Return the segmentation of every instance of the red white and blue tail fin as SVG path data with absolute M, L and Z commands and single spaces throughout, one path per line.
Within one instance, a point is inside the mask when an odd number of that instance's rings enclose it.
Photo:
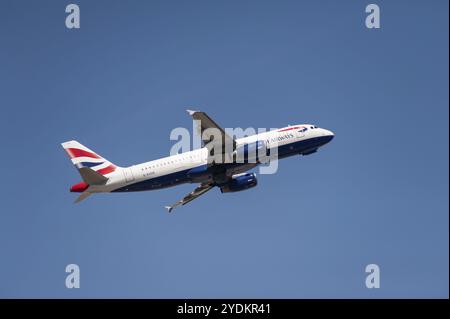
M 109 175 L 116 171 L 118 167 L 83 145 L 76 141 L 69 141 L 61 144 L 82 177 L 83 181 L 71 186 L 70 191 L 73 192 L 81 193 L 75 203 L 77 203 L 85 199 L 91 195 L 90 188 L 92 186 L 98 186 L 106 184 L 109 178 L 104 175 Z
M 72 162 L 79 171 L 82 168 L 89 168 L 102 175 L 107 175 L 113 173 L 118 167 L 104 158 L 99 155 L 83 145 L 76 141 L 69 141 L 61 144 L 71 159 Z

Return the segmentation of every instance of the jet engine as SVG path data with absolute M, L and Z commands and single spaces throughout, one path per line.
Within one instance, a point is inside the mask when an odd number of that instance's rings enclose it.
M 220 187 L 221 192 L 223 193 L 236 192 L 245 190 L 256 186 L 257 184 L 257 179 L 255 173 L 241 173 L 243 174 L 239 174 L 233 175 L 231 181 L 226 184 L 225 185 Z

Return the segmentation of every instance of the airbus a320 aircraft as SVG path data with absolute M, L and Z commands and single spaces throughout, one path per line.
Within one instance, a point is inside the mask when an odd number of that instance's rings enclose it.
M 256 175 L 247 171 L 261 164 L 261 159 L 258 154 L 276 153 L 278 160 L 293 155 L 308 155 L 316 152 L 319 148 L 332 140 L 334 135 L 331 131 L 308 124 L 303 124 L 286 127 L 238 139 L 233 139 L 204 112 L 187 110 L 194 120 L 200 121 L 201 132 L 210 129 L 218 131 L 221 137 L 221 155 L 232 160 L 224 161 L 210 160 L 215 150 L 213 140 L 203 140 L 203 148 L 127 167 L 120 167 L 115 165 L 83 145 L 76 141 L 69 141 L 61 144 L 82 177 L 83 181 L 70 187 L 70 191 L 81 193 L 75 202 L 80 202 L 95 193 L 114 192 L 128 192 L 152 190 L 170 187 L 185 183 L 199 183 L 200 185 L 182 199 L 174 204 L 166 207 L 169 212 L 179 205 L 184 205 L 217 186 L 224 193 L 243 191 L 257 185 Z M 251 158 L 251 153 L 256 155 Z

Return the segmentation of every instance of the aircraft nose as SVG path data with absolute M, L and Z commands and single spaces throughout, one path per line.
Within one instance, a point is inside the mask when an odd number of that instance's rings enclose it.
M 327 135 L 330 136 L 331 139 L 335 138 L 334 137 L 334 133 L 332 131 L 328 130 L 327 131 Z
M 326 143 L 330 142 L 334 137 L 334 133 L 332 131 L 324 129 L 323 135 L 326 139 Z

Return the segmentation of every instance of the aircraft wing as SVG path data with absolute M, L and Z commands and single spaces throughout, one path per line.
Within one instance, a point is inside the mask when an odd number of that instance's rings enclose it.
M 203 137 L 203 132 L 207 129 L 216 129 L 221 132 L 222 140 L 222 154 L 226 153 L 225 152 L 225 145 L 232 145 L 232 149 L 228 148 L 232 151 L 234 151 L 236 147 L 236 143 L 234 139 L 227 134 L 226 133 L 223 128 L 222 128 L 204 112 L 199 111 L 187 110 L 188 114 L 192 116 L 194 120 L 200 120 L 200 127 L 201 131 L 200 133 L 203 143 L 207 144 L 211 140 L 203 140 L 204 136 Z
M 164 207 L 167 209 L 169 213 L 175 208 L 180 205 L 184 205 L 195 199 L 201 195 L 205 193 L 214 187 L 212 184 L 202 184 L 199 186 L 181 200 L 170 206 L 168 206 Z

